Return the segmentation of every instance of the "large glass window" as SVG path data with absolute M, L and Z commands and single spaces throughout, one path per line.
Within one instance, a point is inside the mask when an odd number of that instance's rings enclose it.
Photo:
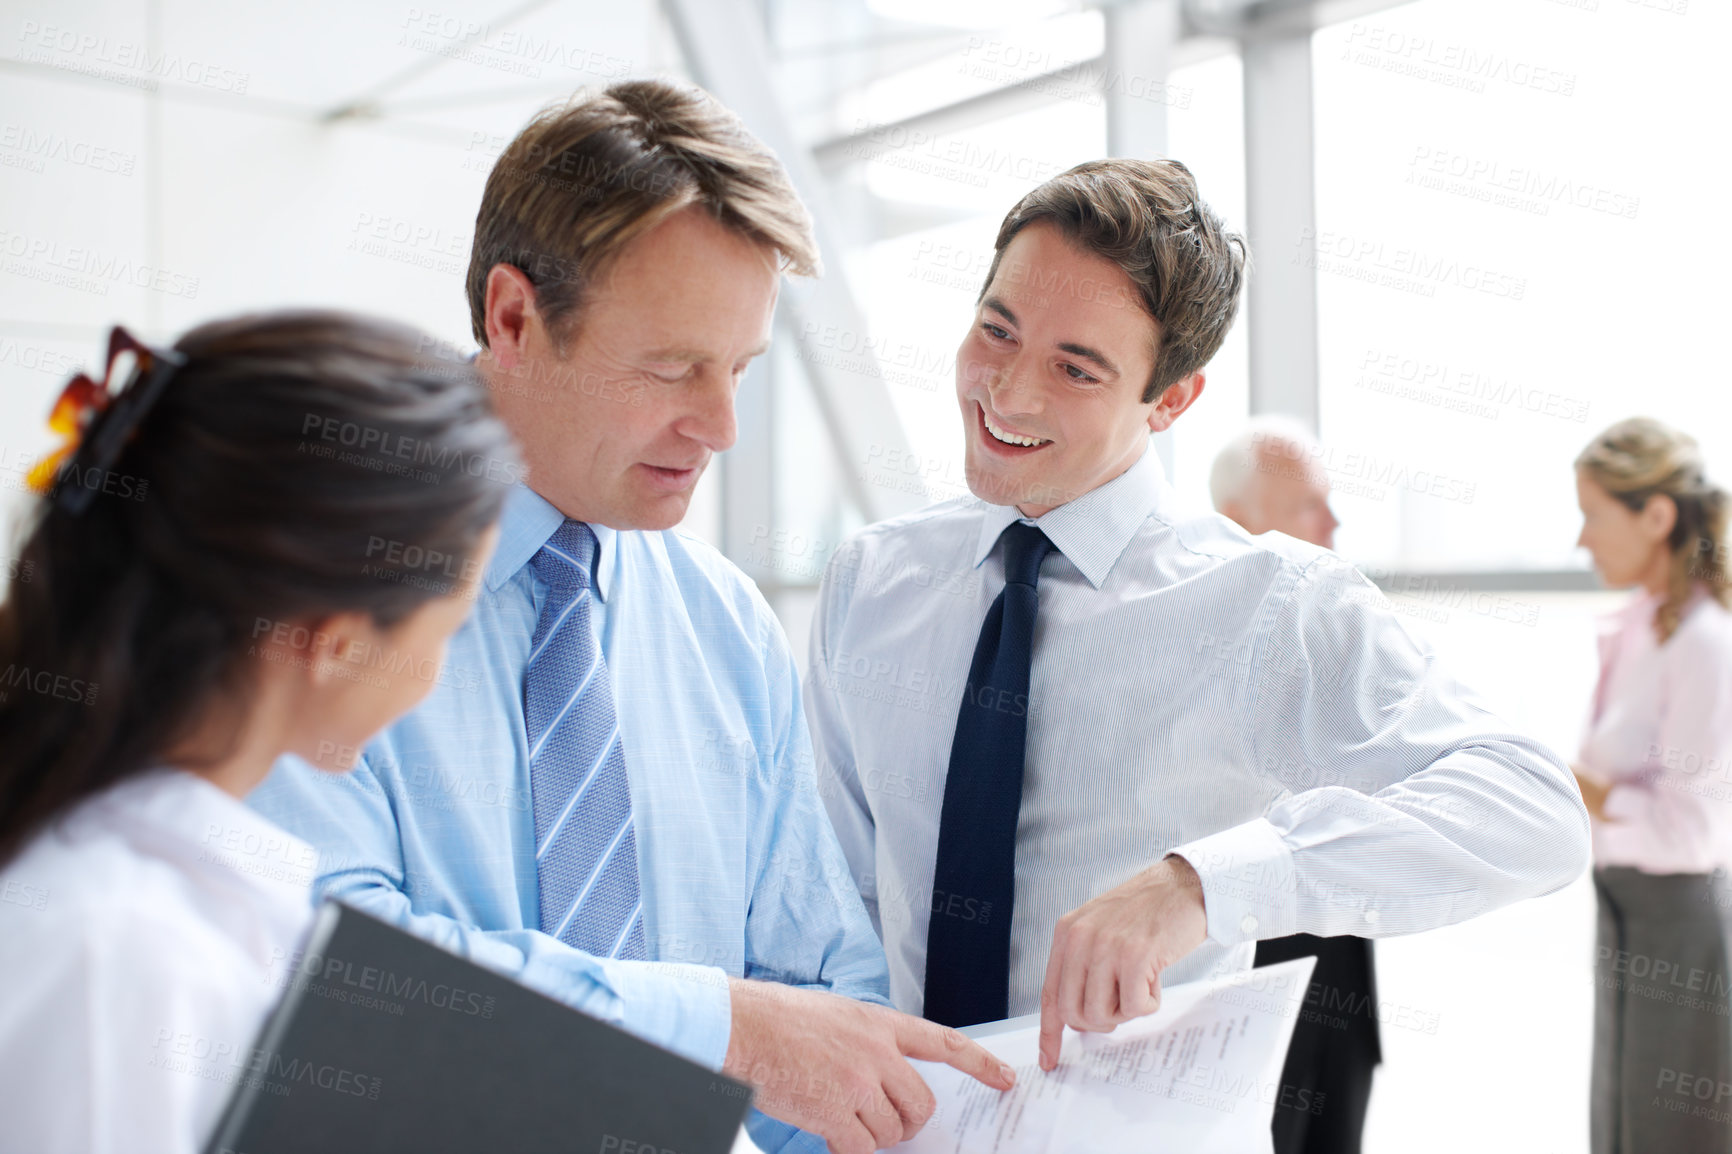
M 1540 569 L 1578 566 L 1572 458 L 1593 434 L 1616 419 L 1641 412 L 1692 429 L 1716 462 L 1732 447 L 1732 396 L 1725 386 L 1722 328 L 1701 266 L 1732 240 L 1721 202 L 1729 165 L 1715 128 L 1726 103 L 1720 76 L 1729 15 L 1725 6 L 1616 0 L 1539 3 L 1419 1 L 1321 31 L 1315 38 L 1321 413 L 1343 526 L 1337 542 L 1350 557 L 1405 569 Z M 1294 259 L 1293 252 L 1264 251 L 1262 261 Z

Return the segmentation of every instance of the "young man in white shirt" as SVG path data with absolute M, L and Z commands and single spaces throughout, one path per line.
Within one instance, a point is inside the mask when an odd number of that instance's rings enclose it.
M 889 957 L 893 1003 L 954 1026 L 1040 1010 L 1042 1065 L 1055 1065 L 1063 1026 L 1101 1032 L 1158 1008 L 1160 985 L 1250 967 L 1256 940 L 1298 933 L 1388 935 L 1431 929 L 1568 884 L 1588 862 L 1587 816 L 1567 770 L 1551 751 L 1494 717 L 1404 631 L 1378 591 L 1329 551 L 1284 538 L 1255 540 L 1222 517 L 1180 510 L 1149 445 L 1203 394 L 1204 368 L 1233 322 L 1246 248 L 1199 198 L 1192 175 L 1179 163 L 1112 159 L 1081 165 L 1039 187 L 1010 211 L 956 369 L 972 494 L 868 528 L 847 540 L 829 563 L 811 634 L 807 705 L 828 810 Z

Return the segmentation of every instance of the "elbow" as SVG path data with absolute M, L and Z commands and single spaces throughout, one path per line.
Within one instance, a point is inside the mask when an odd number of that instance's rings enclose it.
M 1520 805 L 1520 843 L 1528 846 L 1529 875 L 1535 887 L 1526 897 L 1537 897 L 1560 890 L 1577 880 L 1592 864 L 1592 837 L 1589 813 L 1572 773 L 1554 752 L 1535 743 L 1525 743 L 1523 748 L 1504 747 L 1508 765 L 1521 768 L 1531 785 L 1522 788 L 1526 801 Z
M 342 870 L 322 874 L 314 880 L 312 898 L 315 905 L 330 900 L 340 900 L 349 905 L 374 913 L 392 909 L 395 904 L 407 900 L 403 890 L 381 871 L 371 868 Z
M 1551 839 L 1556 847 L 1551 856 L 1555 863 L 1555 872 L 1545 892 L 1553 892 L 1572 883 L 1592 866 L 1592 841 L 1590 817 L 1584 802 L 1572 779 L 1567 776 L 1558 787 L 1561 796 L 1554 825 L 1555 833 Z
M 1556 888 L 1560 888 L 1574 881 L 1592 867 L 1592 844 L 1586 809 L 1577 798 L 1576 807 L 1581 810 L 1582 824 L 1573 836 L 1570 846 L 1568 870 L 1563 879 Z

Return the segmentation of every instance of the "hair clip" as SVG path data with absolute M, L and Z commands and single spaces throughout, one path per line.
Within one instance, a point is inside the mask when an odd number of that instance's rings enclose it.
M 187 357 L 172 349 L 155 349 L 140 342 L 119 325 L 111 330 L 104 377 L 100 384 L 82 372 L 69 381 L 57 399 L 48 418 L 49 429 L 63 438 L 63 443 L 32 468 L 26 480 L 32 490 L 45 495 L 54 505 L 75 516 L 85 511 L 123 447 L 176 369 L 184 365 Z M 117 365 L 127 353 L 133 357 L 119 391 L 113 389 Z M 85 479 L 94 475 L 98 482 L 93 486 Z

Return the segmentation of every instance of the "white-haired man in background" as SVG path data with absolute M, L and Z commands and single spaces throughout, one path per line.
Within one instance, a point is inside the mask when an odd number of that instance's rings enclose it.
M 1210 473 L 1210 492 L 1215 509 L 1255 535 L 1272 530 L 1327 548 L 1333 548 L 1333 534 L 1339 523 L 1329 507 L 1330 484 L 1323 463 L 1322 447 L 1303 425 L 1289 417 L 1264 416 L 1253 419 L 1216 457 Z
M 1303 934 L 1258 942 L 1255 963 L 1260 966 L 1305 956 L 1318 957 L 1305 1009 L 1296 1025 L 1282 1081 L 1296 1092 L 1281 1095 L 1273 1126 L 1277 1154 L 1358 1154 L 1375 1067 L 1380 1060 L 1372 943 L 1357 937 L 1319 937 Z M 1338 522 L 1329 505 L 1330 486 L 1322 446 L 1301 423 L 1285 416 L 1256 417 L 1218 453 L 1210 473 L 1210 492 L 1215 509 L 1255 535 L 1273 530 L 1330 549 Z

